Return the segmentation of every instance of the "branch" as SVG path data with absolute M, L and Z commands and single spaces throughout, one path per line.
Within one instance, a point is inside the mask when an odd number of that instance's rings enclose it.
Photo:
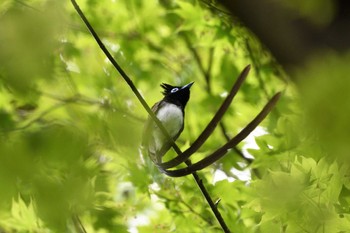
M 111 105 L 109 101 L 104 101 L 104 99 L 100 100 L 93 99 L 79 94 L 77 94 L 71 97 L 63 97 L 59 96 L 49 93 L 44 92 L 40 92 L 42 95 L 55 100 L 62 102 L 71 103 L 73 102 L 90 105 L 96 105 L 102 108 L 109 108 L 123 115 L 125 115 L 129 118 L 140 123 L 144 123 L 145 119 L 141 117 L 132 114 L 126 110 L 115 106 L 116 105 Z
M 211 197 L 204 185 L 202 180 L 195 171 L 191 173 L 192 174 L 197 184 L 208 203 L 211 209 L 219 223 L 222 229 L 225 233 L 229 233 L 231 232 L 227 226 L 225 222 L 217 208 L 217 205 L 213 202 Z M 191 163 L 188 159 L 186 162 L 187 166 L 191 166 Z
M 261 64 L 259 60 L 255 55 L 255 54 L 252 49 L 252 48 L 248 39 L 245 40 L 246 48 L 253 63 L 253 66 L 255 66 L 255 70 L 256 76 L 258 80 L 259 84 L 265 95 L 267 97 L 269 96 L 261 76 L 260 68 L 261 70 Z
M 164 199 L 170 202 L 181 203 L 192 213 L 195 215 L 196 215 L 208 224 L 211 225 L 212 225 L 212 222 L 204 216 L 194 210 L 194 209 L 191 205 L 184 201 L 181 195 L 176 195 L 176 198 L 169 198 L 164 195 L 160 194 L 159 192 L 155 192 L 155 194 L 159 197 Z
M 73 215 L 72 218 L 73 223 L 75 228 L 78 233 L 87 233 L 87 232 L 82 223 L 78 215 Z
M 28 4 L 23 1 L 17 0 L 14 1 L 21 5 L 23 5 L 23 6 L 35 11 L 42 13 L 42 11 Z
M 142 105 L 159 128 L 164 135 L 168 138 L 177 154 L 181 154 L 182 153 L 175 143 L 169 135 L 167 131 L 159 120 L 152 111 L 140 94 L 135 86 L 131 80 L 114 59 L 102 42 L 99 37 L 90 24 L 83 13 L 80 9 L 75 0 L 71 0 L 72 3 L 75 9 L 88 28 L 91 33 L 98 44 L 109 60 L 116 69 L 127 83 Z M 199 178 L 198 174 L 194 172 L 192 174 L 203 195 L 204 195 L 214 214 L 216 218 L 220 224 L 224 232 L 229 233 L 230 231 L 227 226 L 220 213 L 212 200 L 208 192 L 204 186 L 201 179 Z M 191 163 L 188 159 L 185 164 L 190 165 Z
M 208 1 L 202 0 L 201 1 L 202 3 L 208 7 L 206 8 L 208 8 L 213 12 L 223 14 L 227 16 L 231 16 L 231 13 L 222 9 L 219 8 L 219 7 L 212 3 Z
M 213 48 L 211 48 L 209 56 L 209 59 L 208 70 L 206 70 L 197 51 L 194 49 L 190 42 L 188 38 L 184 33 L 183 36 L 183 37 L 187 47 L 192 53 L 197 63 L 199 68 L 203 75 L 206 81 L 207 86 L 206 88 L 208 93 L 211 93 L 210 76 L 211 69 L 212 65 L 213 53 Z

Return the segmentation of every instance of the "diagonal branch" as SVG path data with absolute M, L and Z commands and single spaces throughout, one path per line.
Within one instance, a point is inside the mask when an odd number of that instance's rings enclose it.
M 74 214 L 72 217 L 72 219 L 74 227 L 78 233 L 87 233 L 87 232 L 78 215 Z
M 202 169 L 210 165 L 218 160 L 224 156 L 227 152 L 227 151 L 235 146 L 248 136 L 264 119 L 273 108 L 275 106 L 281 95 L 279 91 L 278 93 L 274 95 L 257 116 L 240 132 L 228 142 L 223 146 L 217 150 L 212 154 L 206 157 L 198 162 L 191 165 L 185 168 L 174 170 L 170 170 L 162 169 L 162 172 L 171 177 L 176 177 L 185 176 L 194 172 Z
M 246 48 L 252 61 L 253 65 L 256 75 L 256 76 L 258 80 L 259 85 L 263 91 L 263 92 L 267 98 L 268 95 L 268 91 L 267 91 L 264 83 L 262 79 L 260 70 L 262 65 L 259 59 L 258 59 L 253 51 L 253 49 L 249 40 L 247 39 L 245 40 Z
M 206 217 L 195 210 L 189 203 L 185 202 L 181 195 L 176 195 L 176 198 L 171 198 L 167 197 L 164 195 L 158 192 L 155 192 L 155 194 L 159 197 L 164 199 L 170 202 L 172 202 L 182 204 L 193 214 L 197 216 L 208 224 L 211 225 L 212 225 L 212 221 Z
M 182 34 L 187 47 L 192 53 L 195 60 L 198 65 L 200 71 L 203 75 L 205 79 L 207 85 L 206 88 L 207 92 L 211 94 L 212 91 L 210 83 L 210 74 L 212 66 L 212 61 L 214 53 L 214 49 L 212 48 L 210 49 L 209 58 L 208 69 L 206 70 L 204 66 L 203 62 L 202 62 L 198 52 L 196 50 L 191 44 L 190 40 L 189 39 L 186 35 L 187 34 Z
M 130 87 L 138 99 L 161 131 L 167 138 L 171 142 L 173 147 L 177 154 L 181 154 L 182 153 L 170 136 L 165 128 L 158 118 L 157 118 L 139 92 L 131 80 L 114 59 L 104 45 L 95 31 L 92 27 L 79 7 L 75 0 L 71 0 L 72 3 L 75 9 L 88 28 L 91 33 L 98 44 L 109 60 L 112 64 L 117 70 Z M 191 172 L 197 184 L 209 205 L 212 211 L 219 223 L 222 229 L 225 233 L 229 233 L 230 231 L 222 217 L 216 206 L 212 200 L 202 181 L 196 172 Z M 188 159 L 185 163 L 190 167 L 191 163 Z
M 191 146 L 181 154 L 167 162 L 162 163 L 157 165 L 163 170 L 169 168 L 174 167 L 185 161 L 195 152 L 201 147 L 215 129 L 217 125 L 220 121 L 230 105 L 234 97 L 237 93 L 240 87 L 246 78 L 248 74 L 250 69 L 250 65 L 248 65 L 241 73 L 234 84 L 229 94 L 224 101 L 220 107 L 215 115 L 204 130 Z
M 117 70 L 122 77 L 129 86 L 137 98 L 149 115 L 169 141 L 176 152 L 176 153 L 180 154 L 182 153 L 178 146 L 176 145 L 174 141 L 170 136 L 168 132 L 158 118 L 157 118 L 141 95 L 132 81 L 124 71 L 119 65 L 105 46 L 91 25 L 83 13 L 78 5 L 75 0 L 71 0 L 72 3 L 75 9 L 78 13 L 81 18 L 96 41 L 101 49 L 105 54 L 109 60 L 112 64 Z

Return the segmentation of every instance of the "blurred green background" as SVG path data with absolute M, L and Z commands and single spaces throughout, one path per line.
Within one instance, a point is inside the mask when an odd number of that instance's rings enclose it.
M 177 143 L 181 149 L 186 149 L 202 131 L 215 113 L 241 70 L 248 64 L 252 64 L 252 70 L 222 122 L 207 142 L 193 157 L 193 161 L 204 158 L 241 130 L 255 116 L 274 93 L 282 90 L 283 96 L 276 107 L 255 133 L 219 161 L 199 173 L 214 200 L 221 199 L 218 207 L 232 232 L 330 232 L 350 232 L 349 204 L 350 200 L 349 164 L 350 138 L 350 107 L 349 50 L 341 54 L 331 50 L 321 50 L 302 65 L 286 73 L 274 58 L 253 34 L 214 1 L 156 0 L 80 0 L 78 3 L 104 43 L 150 105 L 162 98 L 160 84 L 164 82 L 177 85 L 195 81 L 187 107 L 185 129 Z M 37 0 L 3 0 L 0 4 L 0 232 L 79 232 L 76 215 L 88 232 L 222 232 L 191 176 L 180 178 L 168 178 L 139 153 L 142 130 L 147 114 L 126 84 L 102 53 L 69 1 Z M 331 1 L 286 1 L 282 3 L 320 27 L 332 20 L 336 8 Z M 171 150 L 166 158 L 175 156 Z

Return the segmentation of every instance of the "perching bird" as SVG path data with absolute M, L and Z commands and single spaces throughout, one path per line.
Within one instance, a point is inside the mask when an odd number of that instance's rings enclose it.
M 185 112 L 184 110 L 190 96 L 190 89 L 194 82 L 188 84 L 183 86 L 173 86 L 164 83 L 160 86 L 165 90 L 161 93 L 165 96 L 161 101 L 157 102 L 152 108 L 152 110 L 156 116 L 164 126 L 167 131 L 174 141 L 179 137 L 184 128 L 184 116 Z M 171 147 L 171 143 L 158 127 L 151 117 L 149 116 L 144 129 L 142 147 L 147 150 L 147 152 L 152 159 L 159 163 L 161 159 L 165 154 Z

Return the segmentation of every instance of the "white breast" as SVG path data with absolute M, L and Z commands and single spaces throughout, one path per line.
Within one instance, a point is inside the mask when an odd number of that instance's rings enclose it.
M 183 122 L 183 116 L 181 108 L 173 104 L 169 104 L 165 107 L 163 107 L 156 113 L 157 117 L 163 124 L 169 133 L 171 137 L 174 137 L 178 133 L 182 126 Z
M 181 108 L 173 104 L 167 104 L 166 108 L 164 105 L 161 109 L 159 109 L 156 115 L 157 117 L 162 123 L 167 130 L 169 134 L 171 137 L 175 137 L 179 132 L 182 127 L 183 123 L 183 114 Z M 154 128 L 153 133 L 154 145 L 151 146 L 150 150 L 155 152 L 160 150 L 164 144 L 164 143 L 167 139 L 166 138 L 156 125 L 155 126 L 155 130 Z

